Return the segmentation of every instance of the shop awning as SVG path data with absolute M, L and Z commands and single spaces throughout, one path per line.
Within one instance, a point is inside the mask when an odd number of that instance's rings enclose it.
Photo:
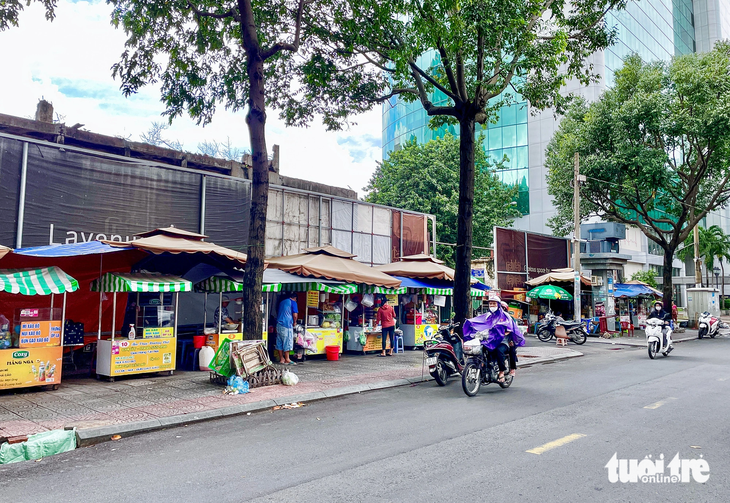
M 420 279 L 394 276 L 401 281 L 401 288 L 405 288 L 407 290 L 416 291 L 430 295 L 442 295 L 453 296 L 453 287 L 451 283 L 444 280 Z M 470 288 L 470 296 L 475 297 L 483 297 L 487 295 L 486 291 L 476 288 Z
M 545 284 L 558 282 L 561 283 L 571 283 L 574 281 L 575 271 L 571 268 L 563 268 L 561 269 L 556 269 L 535 278 L 526 281 L 526 284 L 533 287 Z M 588 286 L 592 285 L 590 278 L 581 275 L 581 284 Z
M 306 282 L 302 283 L 294 283 L 282 285 L 282 289 L 289 291 L 319 291 L 328 293 L 344 295 L 356 293 L 358 290 L 358 286 L 354 284 L 337 284 L 317 282 Z
M 56 258 L 85 256 L 109 253 L 116 253 L 127 250 L 132 250 L 135 248 L 122 245 L 114 246 L 98 241 L 88 241 L 90 242 L 51 245 L 35 247 L 31 247 L 14 250 L 13 254 L 33 257 Z
M 360 285 L 360 293 L 385 294 L 404 294 L 408 292 L 406 287 L 391 288 L 369 285 Z
M 305 249 L 304 253 L 279 257 L 267 260 L 269 267 L 310 278 L 336 280 L 354 284 L 365 284 L 395 288 L 400 287 L 400 281 L 371 267 L 361 263 L 353 259 L 354 255 L 348 253 L 330 246 Z
M 455 272 L 453 268 L 443 265 L 443 261 L 431 256 L 423 254 L 402 257 L 400 261 L 374 267 L 379 271 L 397 277 L 424 278 L 453 281 Z
M 195 290 L 199 292 L 217 293 L 222 292 L 243 292 L 243 283 L 232 278 L 219 276 L 213 276 L 205 280 L 200 282 L 195 285 Z M 280 292 L 282 288 L 282 283 L 277 283 L 269 284 L 265 283 L 261 286 L 264 293 L 269 292 Z
M 8 293 L 26 295 L 45 295 L 58 294 L 76 291 L 79 286 L 77 280 L 67 274 L 56 266 L 32 269 L 0 270 L 0 289 Z
M 614 284 L 614 291 L 613 293 L 614 297 L 623 297 L 632 298 L 642 296 L 653 297 L 657 296 L 662 297 L 661 293 L 646 285 L 638 284 L 618 284 Z
M 191 282 L 176 276 L 163 275 L 148 273 L 108 273 L 98 279 L 93 281 L 91 287 L 91 291 L 116 292 L 189 292 L 194 288 Z

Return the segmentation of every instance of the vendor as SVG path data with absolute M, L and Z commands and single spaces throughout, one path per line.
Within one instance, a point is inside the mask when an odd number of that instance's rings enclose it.
M 230 301 L 229 297 L 224 295 L 222 299 L 221 307 L 220 307 L 215 310 L 214 319 L 216 328 L 220 330 L 219 325 L 218 327 L 219 319 L 222 324 L 232 324 L 237 323 L 231 317 L 228 311 L 227 307 Z

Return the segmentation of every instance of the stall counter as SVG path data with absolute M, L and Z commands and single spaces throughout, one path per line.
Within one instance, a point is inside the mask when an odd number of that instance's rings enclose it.
M 382 333 L 378 330 L 371 330 L 361 327 L 350 327 L 349 331 L 350 337 L 347 343 L 347 350 L 352 351 L 360 351 L 364 352 L 373 351 L 382 351 Z M 359 341 L 359 337 L 364 332 L 366 336 L 366 342 L 365 346 L 361 345 Z M 387 341 L 386 348 L 390 350 L 390 341 Z
M 175 368 L 176 358 L 176 337 L 158 338 L 139 339 L 117 338 L 113 340 L 99 340 L 97 346 L 97 363 L 96 374 L 111 377 L 144 373 L 168 371 L 172 372 Z
M 405 324 L 400 327 L 403 332 L 403 343 L 405 347 L 418 347 L 423 346 L 425 339 L 429 339 L 435 336 L 438 332 L 439 325 L 435 324 L 421 324 L 417 325 L 409 324 Z
M 0 350 L 0 389 L 5 389 L 52 385 L 56 390 L 61 381 L 63 350 L 62 346 L 54 347 L 31 347 L 23 349 L 13 348 Z
M 205 345 L 211 347 L 217 351 L 219 347 L 221 341 L 227 338 L 233 341 L 237 340 L 239 341 L 243 340 L 243 333 L 240 332 L 236 333 L 225 333 L 220 334 L 206 334 L 206 340 Z M 262 340 L 266 345 L 268 342 L 268 335 L 267 331 L 262 331 Z

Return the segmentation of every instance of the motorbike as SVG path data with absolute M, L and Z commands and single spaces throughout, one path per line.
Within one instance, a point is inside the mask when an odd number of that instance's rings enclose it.
M 424 349 L 426 353 L 426 364 L 429 368 L 429 372 L 440 386 L 445 386 L 450 376 L 462 373 L 464 363 L 462 347 L 462 339 L 454 330 L 459 324 L 452 324 L 440 328 L 439 332 L 435 339 L 428 340 L 424 342 Z
M 708 334 L 711 338 L 715 338 L 721 328 L 724 329 L 730 328 L 727 324 L 723 323 L 720 319 L 713 316 L 708 311 L 701 313 L 698 319 L 698 338 L 701 339 Z
M 668 321 L 657 319 L 659 318 L 651 318 L 646 320 L 646 333 L 648 354 L 651 359 L 655 359 L 658 353 L 660 353 L 666 356 L 674 349 L 672 343 L 672 330 Z
M 513 381 L 514 377 L 505 372 L 503 383 L 498 381 L 499 368 L 496 360 L 490 357 L 489 352 L 482 341 L 487 339 L 485 333 L 482 337 L 478 332 L 474 338 L 463 343 L 464 356 L 467 360 L 462 371 L 462 386 L 464 391 L 467 396 L 472 397 L 478 393 L 481 386 L 496 383 L 503 389 L 509 388 Z M 505 367 L 509 370 L 509 357 L 505 357 Z
M 583 344 L 587 341 L 588 332 L 584 323 L 580 321 L 564 320 L 553 314 L 552 311 L 548 311 L 543 319 L 538 323 L 537 332 L 538 339 L 543 342 L 547 342 L 554 338 L 557 325 L 564 326 L 567 335 L 571 341 L 579 345 Z

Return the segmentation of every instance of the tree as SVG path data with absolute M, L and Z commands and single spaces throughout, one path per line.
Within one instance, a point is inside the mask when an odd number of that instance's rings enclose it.
M 722 41 L 712 52 L 675 57 L 670 63 L 645 63 L 636 55 L 627 58 L 622 69 L 616 73 L 614 87 L 606 91 L 598 101 L 588 106 L 585 102 L 576 103 L 564 119 L 548 146 L 546 158 L 548 188 L 558 213 L 549 223 L 555 232 L 566 232 L 572 225 L 572 186 L 574 153 L 580 153 L 580 170 L 588 178 L 581 188 L 581 216 L 598 215 L 605 219 L 636 226 L 664 250 L 663 287 L 665 310 L 672 307 L 672 261 L 678 248 L 707 213 L 727 205 L 730 194 L 730 82 L 726 77 L 730 71 L 730 44 Z
M 3 31 L 11 27 L 18 27 L 18 18 L 25 5 L 30 5 L 31 1 L 35 1 L 42 4 L 46 11 L 45 16 L 47 20 L 52 21 L 55 17 L 55 8 L 58 0 L 4 0 L 0 4 L 0 31 Z
M 657 285 L 655 272 L 651 270 L 643 270 L 635 272 L 631 277 L 631 280 L 641 281 L 641 282 L 645 283 L 651 287 L 656 289 L 658 285 Z
M 313 57 L 308 64 L 310 79 L 305 79 L 293 120 L 317 112 L 325 114 L 326 120 L 338 121 L 332 105 L 365 108 L 399 95 L 406 101 L 419 101 L 431 119 L 431 125 L 458 124 L 460 131 L 459 199 L 457 225 L 456 272 L 454 295 L 456 321 L 463 321 L 470 309 L 469 300 L 475 172 L 475 125 L 495 121 L 499 106 L 514 101 L 518 95 L 528 100 L 535 109 L 552 107 L 562 111 L 568 99 L 559 92 L 568 79 L 574 78 L 585 84 L 597 78 L 586 61 L 587 56 L 610 45 L 616 32 L 606 26 L 602 19 L 609 9 L 623 7 L 625 0 L 392 0 L 332 0 L 332 8 L 328 15 L 311 22 L 330 40 L 319 47 L 319 57 Z
M 443 138 L 420 145 L 413 139 L 401 149 L 391 153 L 390 158 L 379 164 L 368 185 L 364 190 L 369 191 L 365 199 L 370 202 L 436 215 L 436 231 L 440 241 L 450 243 L 457 242 L 457 225 L 459 198 L 458 192 L 459 180 L 459 140 L 448 134 Z M 512 219 L 520 215 L 511 202 L 517 194 L 517 187 L 508 187 L 499 180 L 492 165 L 488 161 L 483 149 L 477 147 L 475 159 L 474 235 L 473 242 L 476 247 L 491 247 L 494 227 L 511 225 Z M 454 249 L 441 246 L 439 256 L 450 265 L 454 265 Z
M 710 244 L 713 238 L 705 227 L 698 227 L 699 243 L 699 254 L 697 258 L 699 259 L 700 263 L 704 261 L 706 266 L 713 263 L 712 257 L 708 263 L 708 254 L 711 248 Z M 694 260 L 694 233 L 690 233 L 688 237 L 684 241 L 681 248 L 676 251 L 676 257 L 685 262 L 689 259 Z M 709 285 L 709 280 L 706 272 L 706 284 Z
M 204 0 L 107 0 L 113 5 L 112 24 L 124 30 L 128 37 L 120 61 L 112 67 L 113 75 L 121 80 L 121 89 L 125 96 L 135 93 L 145 85 L 160 83 L 164 112 L 169 121 L 186 113 L 203 126 L 211 121 L 217 106 L 222 105 L 233 112 L 245 109 L 252 157 L 253 177 L 246 266 L 243 280 L 244 296 L 243 330 L 247 338 L 258 338 L 263 330 L 260 312 L 265 251 L 265 233 L 270 161 L 267 151 L 265 131 L 267 105 L 282 109 L 292 92 L 290 84 L 291 78 L 282 73 L 294 61 L 294 56 L 312 43 L 303 20 L 306 13 L 316 17 L 321 14 L 309 13 L 324 3 L 313 0 L 246 0 L 226 1 Z

